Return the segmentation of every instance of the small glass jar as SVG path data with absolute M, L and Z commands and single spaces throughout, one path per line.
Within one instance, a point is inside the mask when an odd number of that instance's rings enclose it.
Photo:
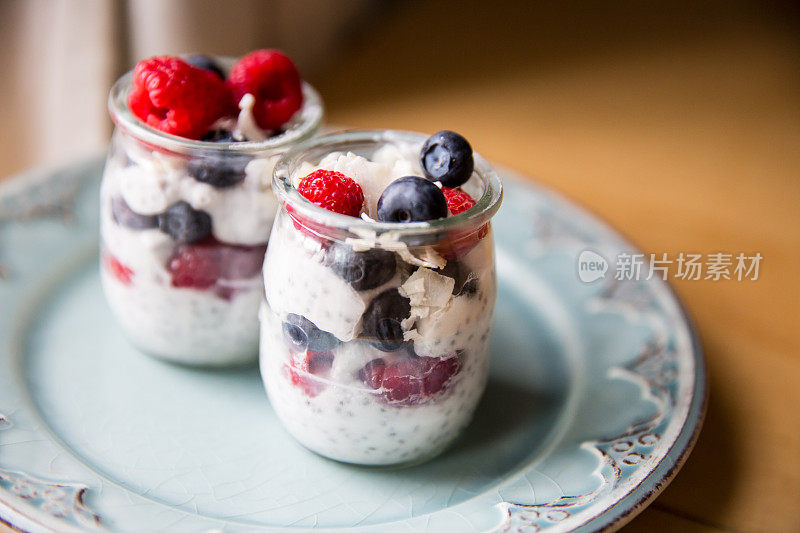
M 272 185 L 280 203 L 264 265 L 267 300 L 261 310 L 261 372 L 272 406 L 286 428 L 301 444 L 322 455 L 339 461 L 367 465 L 411 464 L 430 459 L 451 444 L 470 421 L 488 379 L 489 346 L 496 293 L 496 277 L 490 220 L 501 204 L 502 190 L 497 174 L 475 153 L 475 172 L 463 187 L 476 201 L 475 207 L 461 214 L 429 222 L 381 223 L 327 211 L 303 199 L 295 189 L 301 178 L 317 168 L 330 169 L 332 159 L 352 160 L 355 156 L 386 162 L 388 146 L 397 172 L 421 174 L 417 155 L 427 136 L 415 133 L 389 130 L 341 133 L 313 139 L 288 151 L 276 166 Z M 368 202 L 380 195 L 380 187 L 362 185 Z M 353 162 L 354 172 L 364 162 Z
M 116 125 L 105 167 L 101 189 L 101 277 L 106 298 L 115 317 L 130 341 L 146 354 L 187 365 L 220 366 L 254 362 L 258 353 L 258 309 L 264 295 L 261 268 L 277 204 L 270 188 L 273 167 L 280 154 L 290 146 L 315 134 L 323 119 L 323 107 L 316 90 L 304 83 L 304 104 L 282 132 L 259 142 L 223 142 L 197 141 L 170 135 L 149 127 L 132 114 L 126 103 L 132 80 L 131 71 L 120 78 L 112 88 L 108 103 L 110 114 Z M 220 64 L 232 65 L 232 59 L 216 58 Z

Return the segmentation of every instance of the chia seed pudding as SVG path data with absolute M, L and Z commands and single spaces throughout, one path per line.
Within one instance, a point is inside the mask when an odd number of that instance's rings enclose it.
M 239 364 L 255 360 L 258 353 L 258 308 L 263 299 L 261 266 L 278 204 L 270 188 L 273 167 L 283 150 L 315 134 L 323 118 L 322 102 L 314 89 L 300 80 L 290 61 L 277 51 L 260 50 L 238 60 L 197 55 L 183 59 L 164 56 L 143 61 L 114 84 L 109 99 L 109 109 L 116 126 L 101 185 L 101 280 L 110 309 L 133 344 L 148 354 L 184 364 L 210 366 Z M 269 111 L 264 95 L 241 91 L 260 92 L 259 84 L 284 83 L 281 109 Z
M 272 405 L 287 430 L 303 445 L 322 455 L 345 462 L 372 465 L 416 463 L 435 456 L 453 442 L 470 421 L 487 382 L 492 319 L 496 295 L 496 278 L 490 220 L 501 203 L 501 185 L 496 175 L 459 134 L 441 131 L 433 136 L 391 130 L 345 133 L 319 138 L 292 149 L 276 166 L 273 185 L 281 205 L 273 228 L 263 270 L 267 299 L 261 309 L 261 373 Z

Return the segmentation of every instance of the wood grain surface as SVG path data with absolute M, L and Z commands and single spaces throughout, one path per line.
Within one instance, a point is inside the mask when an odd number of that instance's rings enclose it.
M 706 351 L 710 380 L 710 400 L 706 423 L 692 456 L 668 488 L 624 529 L 631 532 L 800 531 L 800 164 L 800 44 L 797 11 L 771 3 L 672 4 L 663 10 L 630 1 L 608 6 L 503 0 L 481 3 L 437 1 L 393 4 L 392 13 L 376 13 L 354 30 L 351 44 L 315 82 L 326 99 L 330 122 L 361 127 L 388 127 L 432 132 L 444 128 L 461 131 L 485 157 L 526 174 L 583 205 L 613 224 L 648 253 L 761 253 L 763 257 L 758 281 L 677 281 L 674 285 L 695 319 Z

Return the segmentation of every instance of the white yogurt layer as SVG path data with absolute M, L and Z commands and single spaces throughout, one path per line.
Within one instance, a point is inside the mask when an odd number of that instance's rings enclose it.
M 285 226 L 292 225 L 287 217 L 281 230 L 275 229 L 267 253 L 269 260 L 265 260 L 264 271 L 265 286 L 272 287 L 266 294 L 267 300 L 272 308 L 279 311 L 284 319 L 290 312 L 304 316 L 313 322 L 321 329 L 331 333 L 341 340 L 350 341 L 357 333 L 357 329 L 366 306 L 363 300 L 351 286 L 327 267 L 322 265 L 323 249 L 305 249 L 301 241 L 302 233 Z
M 136 271 L 130 285 L 123 284 L 107 271 L 105 267 L 101 267 L 101 278 L 105 295 L 113 313 L 126 335 L 135 346 L 152 355 L 179 363 L 208 366 L 227 366 L 254 361 L 258 353 L 258 327 L 257 310 L 262 298 L 261 283 L 252 282 L 250 290 L 242 290 L 229 300 L 220 298 L 210 291 L 178 288 L 141 279 Z

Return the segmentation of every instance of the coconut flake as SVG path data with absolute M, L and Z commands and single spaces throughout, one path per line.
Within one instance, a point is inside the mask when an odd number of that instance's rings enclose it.
M 438 311 L 448 306 L 452 298 L 452 292 L 455 282 L 453 278 L 439 274 L 428 268 L 420 267 L 397 289 L 402 296 L 409 298 L 411 308 L 409 317 L 403 320 L 401 325 L 406 332 L 410 331 L 417 319 L 425 318 Z
M 345 239 L 346 244 L 352 246 L 355 251 L 365 251 L 374 248 L 380 248 L 397 253 L 406 262 L 415 266 L 440 269 L 446 265 L 446 260 L 431 247 L 415 248 L 416 255 L 408 248 L 407 244 L 399 240 L 399 231 L 389 231 L 378 236 L 376 232 L 365 228 L 351 228 L 352 232 L 359 236 L 355 238 L 349 237 Z
M 455 282 L 453 278 L 438 273 L 428 268 L 422 267 L 414 272 L 399 288 L 400 294 L 410 299 L 410 306 L 415 307 L 438 308 L 444 307 L 452 296 L 452 292 Z
M 262 129 L 257 124 L 252 110 L 255 103 L 255 96 L 247 92 L 240 100 L 238 105 L 240 110 L 236 126 L 233 131 L 233 138 L 259 142 L 266 140 L 268 137 Z

